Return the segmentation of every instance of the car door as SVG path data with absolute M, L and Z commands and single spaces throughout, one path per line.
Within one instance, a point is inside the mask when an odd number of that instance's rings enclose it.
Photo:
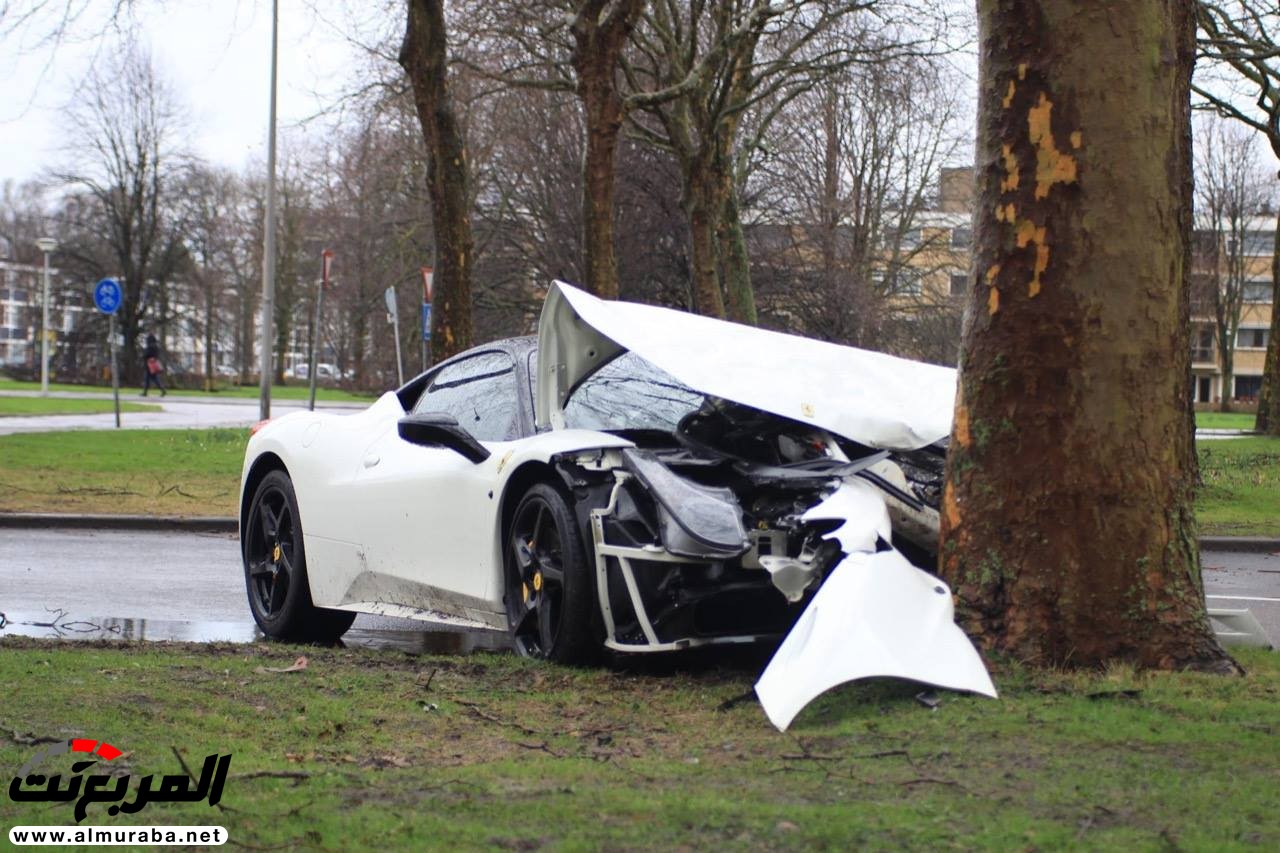
M 507 352 L 497 350 L 478 353 L 445 365 L 433 376 L 412 411 L 417 412 L 443 412 L 451 415 L 493 454 L 477 465 L 449 448 L 416 446 L 402 439 L 393 424 L 365 452 L 351 492 L 350 510 L 356 516 L 368 572 L 380 578 L 383 590 L 411 590 L 421 586 L 435 592 L 431 607 L 459 614 L 501 598 L 500 578 L 494 565 L 497 500 L 493 491 L 504 445 L 519 438 L 524 426 L 519 409 L 514 360 Z M 389 603 L 423 607 L 422 600 L 400 601 L 387 597 Z

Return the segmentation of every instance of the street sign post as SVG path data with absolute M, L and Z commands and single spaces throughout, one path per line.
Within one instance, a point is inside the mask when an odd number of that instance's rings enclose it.
M 433 268 L 429 266 L 423 266 L 421 270 L 423 278 L 423 299 L 422 310 L 421 369 L 425 372 L 429 364 L 429 355 L 431 335 L 430 329 L 433 277 Z
M 122 293 L 119 283 L 112 279 L 103 279 L 95 285 L 93 293 L 94 302 L 99 311 L 108 315 L 109 325 L 109 342 L 111 373 L 114 404 L 115 424 L 117 429 L 121 427 L 121 417 L 117 363 L 117 342 L 115 316 L 120 307 L 122 299 Z
M 318 366 L 318 351 L 321 332 L 322 309 L 324 292 L 329 286 L 331 266 L 335 253 L 330 249 L 325 248 L 322 252 L 322 276 L 317 286 L 315 323 L 312 338 L 309 372 L 309 409 L 314 411 L 316 394 Z
M 387 288 L 384 293 L 384 300 L 386 305 L 388 321 L 393 326 L 394 334 L 397 373 L 399 385 L 404 385 L 403 368 L 401 356 L 401 349 L 395 288 L 393 286 Z

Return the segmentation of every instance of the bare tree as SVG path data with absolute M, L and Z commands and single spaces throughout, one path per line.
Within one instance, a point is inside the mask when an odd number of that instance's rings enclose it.
M 432 340 L 433 355 L 438 361 L 470 347 L 472 339 L 471 295 L 474 246 L 466 144 L 454 110 L 449 82 L 448 53 L 443 0 L 407 0 L 407 24 L 398 60 L 409 78 L 429 157 L 428 180 L 436 245 L 436 268 Z
M 1195 259 L 1198 270 L 1208 287 L 1204 288 L 1214 322 L 1214 332 L 1221 366 L 1223 389 L 1220 402 L 1220 411 L 1230 411 L 1237 333 L 1240 325 L 1245 290 L 1251 271 L 1247 253 L 1258 213 L 1270 199 L 1269 183 L 1261 169 L 1252 133 L 1237 123 L 1228 124 L 1224 119 L 1208 116 L 1199 125 L 1195 140 L 1195 180 L 1196 222 L 1200 249 Z
M 168 226 L 166 205 L 169 181 L 187 158 L 179 143 L 179 113 L 173 97 L 156 72 L 147 53 L 137 46 L 128 44 L 90 74 L 88 85 L 79 91 L 66 112 L 69 166 L 57 172 L 57 177 L 71 192 L 82 192 L 97 209 L 97 216 L 86 216 L 97 240 L 110 252 L 99 273 L 122 278 L 123 298 L 119 314 L 123 338 L 124 372 L 127 377 L 138 373 L 137 340 L 143 319 L 149 308 L 143 298 L 149 284 L 155 284 L 154 299 L 161 307 L 166 296 L 164 286 L 182 259 L 178 241 Z M 162 307 L 157 320 L 165 319 Z
M 1266 0 L 1198 0 L 1197 19 L 1199 26 L 1198 49 L 1205 72 L 1192 81 L 1192 90 L 1220 114 L 1236 120 L 1264 136 L 1276 157 L 1280 159 L 1280 7 Z M 1271 325 L 1256 423 L 1259 432 L 1280 436 L 1280 210 L 1278 206 L 1272 253 L 1272 302 Z M 1216 73 L 1225 68 L 1231 72 L 1227 79 Z
M 1117 659 L 1152 668 L 1239 672 L 1214 638 L 1205 611 L 1196 535 L 1188 405 L 1190 376 L 1188 283 L 1192 216 L 1189 84 L 1196 49 L 1193 0 L 1132 2 L 1119 18 L 1071 0 L 1019 0 L 980 6 L 981 83 L 977 148 L 979 180 L 973 284 L 967 305 L 960 377 L 942 512 L 941 573 L 954 585 L 961 624 L 982 646 L 1042 665 L 1096 666 Z

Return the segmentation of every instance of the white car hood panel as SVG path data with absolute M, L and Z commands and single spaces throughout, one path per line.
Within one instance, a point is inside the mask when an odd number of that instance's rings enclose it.
M 622 351 L 632 351 L 695 390 L 815 426 L 877 449 L 912 450 L 935 442 L 950 433 L 957 376 L 953 369 L 643 304 L 602 300 L 557 280 L 548 291 L 539 323 L 539 356 L 535 398 L 538 426 L 564 427 L 562 407 L 575 385 Z

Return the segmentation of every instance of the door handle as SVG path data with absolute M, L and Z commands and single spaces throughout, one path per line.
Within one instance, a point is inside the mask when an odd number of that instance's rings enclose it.
M 366 469 L 374 467 L 380 463 L 380 456 L 376 454 L 369 454 L 364 457 L 363 461 L 363 465 Z

